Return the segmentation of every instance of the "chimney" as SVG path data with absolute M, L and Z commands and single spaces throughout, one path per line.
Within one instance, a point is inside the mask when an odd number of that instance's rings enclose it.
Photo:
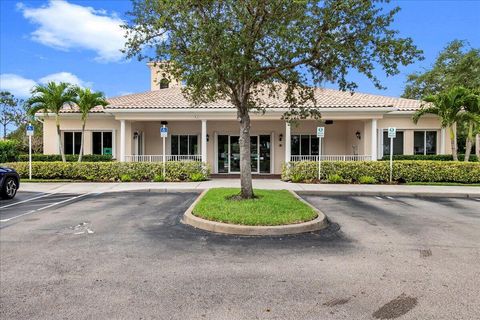
M 151 91 L 162 90 L 160 89 L 170 88 L 181 87 L 181 82 L 179 79 L 175 79 L 172 75 L 165 70 L 165 65 L 169 62 L 165 61 L 159 62 L 150 62 L 146 64 L 150 68 L 151 74 Z

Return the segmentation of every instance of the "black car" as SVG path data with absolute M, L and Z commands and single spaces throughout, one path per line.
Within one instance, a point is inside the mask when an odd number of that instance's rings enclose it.
M 14 198 L 16 194 L 20 184 L 20 178 L 18 174 L 15 170 L 8 168 L 4 167 L 0 167 L 0 197 L 3 199 L 10 199 Z

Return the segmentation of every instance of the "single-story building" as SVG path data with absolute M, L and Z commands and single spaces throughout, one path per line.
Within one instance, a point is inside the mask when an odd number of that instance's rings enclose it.
M 296 126 L 290 125 L 281 119 L 288 106 L 282 100 L 270 98 L 266 113 L 251 113 L 251 140 L 252 172 L 260 174 L 280 174 L 283 163 L 299 160 L 319 160 L 319 142 L 316 136 L 316 127 L 325 126 L 325 135 L 321 147 L 321 158 L 327 160 L 377 160 L 389 153 L 390 144 L 386 131 L 388 127 L 397 127 L 397 133 L 393 146 L 394 154 L 451 154 L 450 140 L 446 130 L 441 128 L 439 119 L 432 115 L 424 116 L 416 125 L 412 121 L 412 114 L 421 107 L 421 101 L 359 93 L 342 92 L 330 89 L 318 88 L 315 93 L 318 107 L 322 115 L 322 121 L 302 120 Z M 165 74 L 154 65 L 149 65 L 151 72 L 151 91 L 110 98 L 108 107 L 96 107 L 88 118 L 85 135 L 85 154 L 111 154 L 119 161 L 163 161 L 163 141 L 159 130 L 163 126 L 168 127 L 168 136 L 165 140 L 165 160 L 200 160 L 208 164 L 212 173 L 238 173 L 240 169 L 239 144 L 239 126 L 235 107 L 226 101 L 219 101 L 196 107 L 192 106 L 183 96 L 180 81 L 165 81 Z M 80 149 L 81 131 L 80 113 L 73 107 L 65 107 L 61 115 L 61 129 L 65 154 L 78 154 Z M 44 154 L 59 154 L 59 147 L 54 118 L 52 114 L 38 115 L 44 119 Z

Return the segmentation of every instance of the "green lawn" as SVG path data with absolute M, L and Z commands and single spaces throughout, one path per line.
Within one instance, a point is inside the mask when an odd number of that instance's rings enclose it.
M 193 210 L 193 215 L 209 220 L 227 223 L 236 224 L 258 226 L 269 226 L 291 224 L 299 223 L 312 220 L 316 218 L 317 214 L 314 210 L 304 203 L 296 198 L 288 190 L 255 190 L 256 199 L 242 200 L 233 200 L 231 197 L 239 194 L 240 190 L 236 188 L 219 188 L 215 189 L 210 189 Z

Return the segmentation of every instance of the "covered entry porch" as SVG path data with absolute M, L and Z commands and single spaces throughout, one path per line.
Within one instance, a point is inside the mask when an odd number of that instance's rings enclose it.
M 239 123 L 233 120 L 202 120 L 136 121 L 120 120 L 120 160 L 131 162 L 146 162 L 163 161 L 163 139 L 160 134 L 160 129 L 164 124 L 168 129 L 168 136 L 165 140 L 165 161 L 201 161 L 206 163 L 213 174 L 234 174 L 240 171 Z M 319 156 L 319 146 L 316 130 L 316 126 L 325 126 L 325 137 L 322 142 L 321 159 L 326 160 L 353 161 L 372 160 L 372 144 L 376 148 L 376 134 L 374 144 L 369 133 L 377 131 L 371 120 L 340 120 L 319 122 L 311 120 L 300 121 L 295 124 L 291 125 L 281 120 L 251 120 L 251 158 L 252 172 L 259 174 L 280 174 L 284 163 L 303 160 L 317 161 Z

